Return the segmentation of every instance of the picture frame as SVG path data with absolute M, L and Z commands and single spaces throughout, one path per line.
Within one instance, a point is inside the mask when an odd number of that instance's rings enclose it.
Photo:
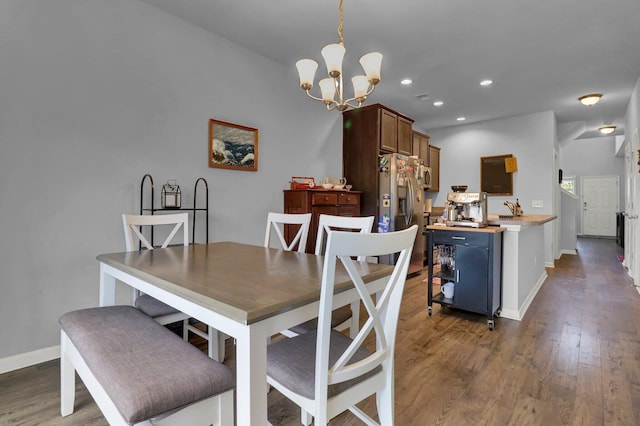
M 506 171 L 505 161 L 513 157 L 512 153 L 503 155 L 480 157 L 480 187 L 482 192 L 486 192 L 488 196 L 513 196 L 513 174 Z
M 215 119 L 210 119 L 209 124 L 209 167 L 230 169 L 246 171 L 258 171 L 258 129 Z

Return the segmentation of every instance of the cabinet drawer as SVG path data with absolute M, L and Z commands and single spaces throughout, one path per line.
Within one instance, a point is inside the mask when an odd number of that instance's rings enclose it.
M 338 197 L 338 204 L 344 204 L 355 205 L 359 204 L 359 195 L 353 194 L 340 193 Z
M 316 194 L 312 194 L 312 205 L 334 205 L 338 203 L 338 193 L 318 193 Z
M 458 244 L 467 245 L 482 245 L 487 246 L 489 243 L 489 238 L 494 234 L 477 232 L 437 231 L 431 231 L 434 243 Z

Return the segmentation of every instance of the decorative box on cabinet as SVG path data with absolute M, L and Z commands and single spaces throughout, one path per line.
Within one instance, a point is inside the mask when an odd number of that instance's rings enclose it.
M 428 239 L 428 291 L 427 300 L 429 317 L 432 315 L 432 304 L 437 303 L 441 305 L 486 315 L 489 329 L 494 330 L 494 317 L 498 315 L 501 309 L 502 281 L 502 239 L 504 228 L 492 227 L 462 230 L 450 228 L 443 229 L 433 226 L 427 227 Z M 434 295 L 434 280 L 439 281 L 440 289 L 447 283 L 453 283 L 454 291 L 452 298 L 445 298 L 442 290 Z
M 380 153 L 399 152 L 406 155 L 412 155 L 412 126 L 413 120 L 380 104 L 374 104 L 369 106 L 343 112 L 343 175 L 352 186 L 362 192 L 361 205 L 361 215 L 377 217 L 378 212 L 379 158 Z M 377 229 L 377 221 L 373 229 Z
M 428 192 L 439 192 L 440 165 L 440 148 L 429 144 L 429 167 L 431 167 L 431 171 L 432 175 L 431 185 Z
M 319 215 L 324 214 L 340 216 L 360 216 L 360 207 L 361 191 L 307 190 L 284 190 L 284 213 L 302 214 L 303 213 L 312 213 L 312 218 L 310 226 L 306 248 L 306 253 L 314 253 L 315 247 Z M 285 237 L 287 241 L 291 241 L 297 230 L 287 226 L 285 229 Z

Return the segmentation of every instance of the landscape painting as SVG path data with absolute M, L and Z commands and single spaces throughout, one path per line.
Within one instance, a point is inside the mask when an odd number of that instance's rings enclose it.
M 258 171 L 258 130 L 253 128 L 213 119 L 210 119 L 209 130 L 209 167 L 225 168 L 232 169 L 250 171 Z

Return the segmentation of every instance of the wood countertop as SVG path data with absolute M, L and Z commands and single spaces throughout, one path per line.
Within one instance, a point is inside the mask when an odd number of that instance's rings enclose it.
M 488 224 L 491 226 L 516 225 L 529 226 L 538 226 L 548 222 L 556 219 L 558 217 L 555 215 L 525 215 L 514 217 L 504 218 L 500 218 L 499 215 L 493 214 L 488 214 Z
M 503 232 L 507 229 L 501 227 L 491 226 L 486 227 L 482 228 L 462 227 L 454 227 L 437 225 L 433 224 L 435 225 L 431 225 L 425 226 L 426 230 L 452 231 L 457 232 L 466 232 L 489 233 L 498 233 Z

